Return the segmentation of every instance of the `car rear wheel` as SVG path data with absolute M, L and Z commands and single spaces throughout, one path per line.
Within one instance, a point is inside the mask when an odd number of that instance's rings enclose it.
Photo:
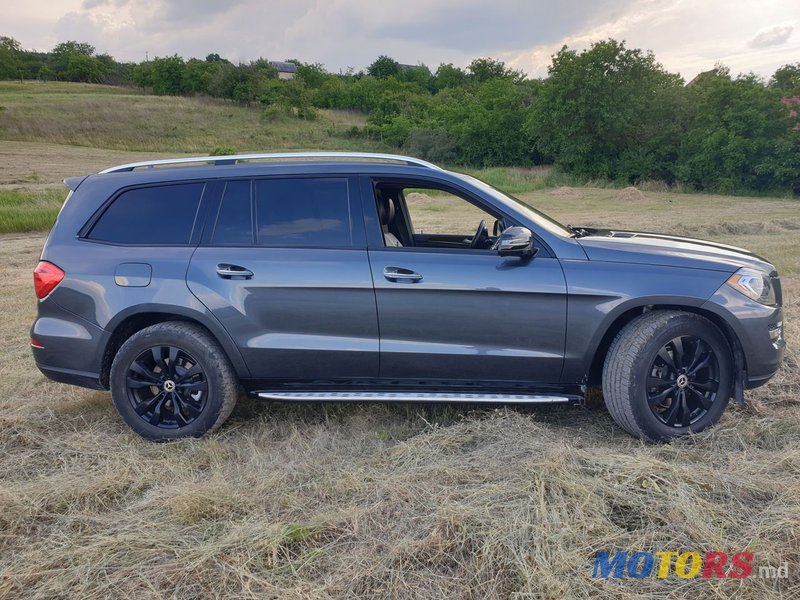
M 137 433 L 146 439 L 159 440 L 187 437 L 198 437 L 219 427 L 232 412 L 239 394 L 238 380 L 226 356 L 215 340 L 201 326 L 183 322 L 165 322 L 148 327 L 131 336 L 120 348 L 113 361 L 110 376 L 110 384 L 113 402 L 122 419 Z
M 603 395 L 609 413 L 621 427 L 634 436 L 651 441 L 661 441 L 703 430 L 719 420 L 731 396 L 733 376 L 733 363 L 729 346 L 724 336 L 714 324 L 699 315 L 678 311 L 651 311 L 633 320 L 620 331 L 607 352 L 603 374 Z

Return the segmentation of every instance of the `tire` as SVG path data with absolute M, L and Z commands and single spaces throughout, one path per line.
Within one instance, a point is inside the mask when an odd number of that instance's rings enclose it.
M 718 422 L 732 395 L 733 360 L 728 342 L 720 330 L 710 321 L 696 314 L 672 310 L 658 310 L 641 315 L 626 325 L 614 339 L 606 356 L 603 373 L 603 395 L 607 409 L 616 423 L 634 437 L 654 442 L 663 441 L 704 430 Z
M 132 335 L 120 348 L 113 360 L 110 375 L 110 387 L 113 402 L 118 412 L 127 425 L 142 437 L 151 440 L 164 440 L 188 437 L 199 437 L 220 427 L 232 412 L 240 391 L 238 379 L 224 351 L 206 330 L 193 323 L 175 321 L 155 324 Z

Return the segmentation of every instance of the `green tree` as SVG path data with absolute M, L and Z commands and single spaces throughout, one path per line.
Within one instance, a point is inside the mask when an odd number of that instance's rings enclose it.
M 52 54 L 57 55 L 61 55 L 76 54 L 86 56 L 94 56 L 96 49 L 91 44 L 84 42 L 68 41 L 60 43 L 53 48 Z
M 116 62 L 113 57 L 108 54 L 100 54 L 95 57 L 101 63 L 104 74 L 102 82 L 111 85 L 116 85 L 121 86 L 132 84 L 131 75 L 131 71 L 135 65 L 132 63 L 124 63 Z
M 153 66 L 151 62 L 143 62 L 134 66 L 131 71 L 131 79 L 134 84 L 144 90 L 153 86 Z
M 681 118 L 680 103 L 674 101 L 682 86 L 682 81 L 678 76 L 667 73 L 650 52 L 626 48 L 622 42 L 608 40 L 593 44 L 589 49 L 579 53 L 564 47 L 554 56 L 548 78 L 542 84 L 528 124 L 530 132 L 542 154 L 552 156 L 565 170 L 590 177 L 632 181 L 641 178 L 649 178 L 674 169 L 674 165 L 661 165 L 653 153 L 663 154 L 653 122 L 677 122 L 670 130 L 679 133 Z M 666 105 L 659 104 L 665 99 L 671 99 Z M 664 113 L 668 107 L 677 111 Z
M 230 64 L 230 61 L 221 57 L 218 53 L 211 53 L 206 56 L 205 61 L 211 63 L 226 63 Z
M 151 81 L 153 92 L 159 95 L 181 95 L 186 93 L 189 89 L 186 79 L 186 64 L 183 58 L 175 54 L 176 55 L 165 57 L 158 57 L 152 61 L 152 66 Z
M 260 101 L 265 107 L 265 114 L 272 115 L 278 112 L 301 119 L 312 120 L 317 118 L 318 114 L 312 106 L 312 93 L 304 81 L 297 79 L 284 81 L 276 80 L 268 81 Z
M 387 56 L 381 54 L 367 69 L 368 74 L 376 78 L 383 79 L 390 77 L 397 77 L 400 72 L 400 67 L 398 62 Z
M 249 68 L 253 70 L 253 75 L 265 79 L 278 79 L 278 72 L 271 62 L 263 58 L 259 58 L 248 65 L 244 64 L 240 64 L 239 66 L 245 68 Z
M 509 68 L 503 61 L 490 58 L 477 58 L 468 65 L 467 70 L 471 79 L 478 82 L 485 82 L 494 79 L 510 79 L 514 81 L 520 81 L 524 78 L 524 74 L 520 71 Z
M 779 90 L 787 96 L 800 96 L 800 62 L 793 64 L 786 64 L 776 70 L 769 83 L 769 86 Z
M 14 79 L 22 76 L 21 47 L 18 41 L 12 37 L 0 36 L 0 79 Z
M 332 75 L 324 81 L 316 93 L 315 98 L 315 105 L 321 108 L 354 109 L 351 97 L 352 97 L 351 90 L 354 79 L 348 76 Z
M 677 174 L 681 180 L 699 189 L 720 191 L 729 193 L 744 189 L 755 190 L 791 189 L 800 181 L 800 159 L 798 155 L 798 132 L 791 129 L 793 122 L 785 105 L 781 103 L 782 91 L 765 86 L 755 75 L 740 76 L 734 79 L 724 71 L 691 88 L 696 109 L 682 144 Z
M 210 94 L 211 86 L 215 76 L 222 63 L 219 61 L 209 61 L 192 58 L 186 62 L 184 75 L 186 91 L 190 94 Z
M 209 85 L 209 92 L 214 96 L 232 100 L 240 104 L 245 105 L 260 101 L 268 90 L 268 82 L 277 79 L 277 70 L 268 62 L 261 58 L 253 62 L 234 65 L 227 63 L 218 63 L 219 67 Z
M 451 63 L 445 64 L 444 63 L 439 65 L 434 77 L 434 88 L 437 92 L 448 88 L 457 87 L 463 85 L 467 79 L 467 74 L 463 69 L 456 67 Z
M 412 155 L 434 162 L 447 164 L 457 161 L 459 154 L 457 144 L 444 128 L 412 127 L 404 143 L 404 149 Z
M 527 91 L 507 77 L 487 81 L 481 85 L 451 88 L 437 94 L 433 117 L 436 126 L 444 128 L 459 149 L 460 161 L 469 164 L 485 166 L 504 165 L 523 165 L 532 163 L 536 159 L 528 130 L 524 127 L 529 109 L 527 105 Z
M 287 61 L 296 65 L 297 71 L 295 79 L 302 81 L 308 88 L 317 89 L 321 87 L 331 76 L 325 71 L 324 66 L 320 63 L 304 63 L 296 59 L 291 59 Z
M 422 90 L 432 90 L 432 75 L 427 66 L 423 64 L 418 65 L 401 67 L 398 77 L 403 82 L 416 84 Z
M 65 81 L 92 82 L 103 82 L 110 71 L 109 61 L 95 56 L 95 48 L 91 44 L 72 41 L 68 41 L 59 44 L 54 47 L 50 55 L 49 66 L 57 78 Z

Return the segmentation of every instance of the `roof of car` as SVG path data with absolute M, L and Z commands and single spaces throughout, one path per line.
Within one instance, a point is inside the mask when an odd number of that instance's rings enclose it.
M 309 163 L 342 164 L 387 163 L 421 167 L 440 172 L 444 170 L 429 162 L 412 157 L 392 154 L 353 152 L 317 152 L 294 152 L 243 154 L 219 156 L 184 157 L 169 159 L 163 159 L 131 163 L 120 165 L 102 170 L 100 174 L 127 172 L 146 169 L 179 167 L 184 166 L 199 166 L 214 167 L 244 164 Z

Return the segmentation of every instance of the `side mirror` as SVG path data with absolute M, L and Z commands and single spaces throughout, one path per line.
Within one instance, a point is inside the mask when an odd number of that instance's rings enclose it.
M 500 235 L 495 245 L 495 247 L 498 252 L 499 256 L 515 256 L 525 258 L 529 258 L 535 255 L 537 250 L 533 244 L 533 236 L 531 231 L 525 227 L 513 226 L 504 230 Z

